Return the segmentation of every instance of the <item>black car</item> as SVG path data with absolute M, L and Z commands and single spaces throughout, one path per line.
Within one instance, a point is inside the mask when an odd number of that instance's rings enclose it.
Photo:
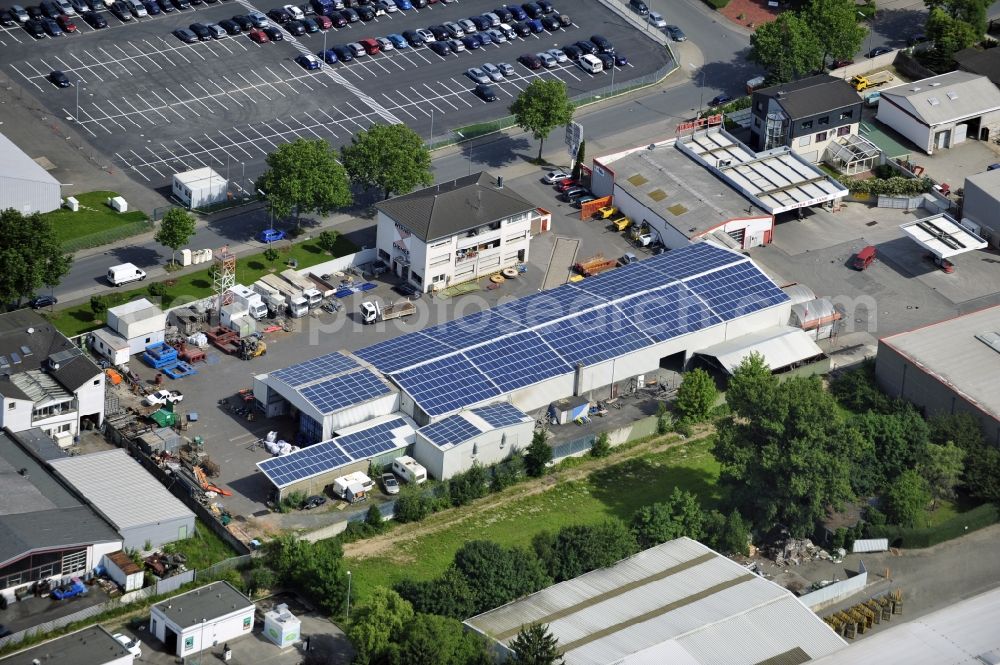
M 353 52 L 347 45 L 336 45 L 331 49 L 336 55 L 340 62 L 348 62 L 353 60 Z
M 188 28 L 197 36 L 200 41 L 210 41 L 212 38 L 212 32 L 207 26 L 201 23 L 193 23 Z
M 571 61 L 576 61 L 584 54 L 582 50 L 578 47 L 574 45 L 567 45 L 561 49 Z
M 44 295 L 35 297 L 29 302 L 29 306 L 33 309 L 38 309 L 52 306 L 58 303 L 58 299 L 52 295 Z M 66 85 L 58 84 L 61 87 L 69 87 L 69 81 L 62 72 L 55 71 L 50 74 L 50 78 L 57 74 L 61 75 L 66 81 Z
M 407 30 L 402 33 L 402 35 L 407 41 L 411 47 L 419 47 L 424 45 L 425 43 L 424 39 L 418 33 L 413 30 Z
M 531 30 L 527 23 L 523 21 L 519 21 L 511 24 L 512 29 L 516 32 L 518 36 L 522 37 L 526 37 L 531 34 Z
M 296 20 L 292 20 L 285 23 L 284 29 L 294 36 L 300 36 L 306 34 L 306 28 L 303 21 Z
M 593 55 L 597 53 L 598 49 L 596 45 L 589 41 L 581 40 L 573 44 L 586 54 Z
M 275 8 L 267 12 L 267 17 L 279 25 L 283 25 L 292 19 L 290 15 L 284 8 Z
M 124 22 L 128 22 L 132 20 L 132 16 L 130 10 L 121 2 L 114 2 L 109 8 L 109 10 L 115 17 Z
M 248 16 L 244 15 L 234 15 L 232 19 L 240 28 L 243 31 L 249 31 L 254 27 L 252 22 Z
M 562 28 L 560 21 L 555 15 L 548 14 L 541 17 L 541 21 L 544 28 L 550 32 L 554 32 Z
M 89 24 L 92 28 L 99 29 L 106 28 L 108 24 L 103 15 L 98 12 L 85 12 L 82 16 L 83 20 Z
M 492 87 L 486 84 L 477 84 L 474 90 L 474 94 L 475 94 L 486 102 L 492 102 L 496 101 L 497 97 Z
M 262 29 L 264 32 L 272 42 L 283 41 L 283 34 L 281 30 L 275 26 L 271 25 L 272 26 L 267 26 Z
M 443 41 L 434 41 L 436 42 L 431 42 L 428 46 L 432 51 L 442 57 L 447 55 L 451 53 L 451 50 L 447 43 Z
M 61 88 L 70 87 L 71 83 L 67 75 L 63 72 L 59 70 L 53 70 L 48 76 L 48 78 L 52 83 Z M 32 307 L 35 307 L 34 302 L 36 301 L 32 301 Z M 43 298 L 51 298 L 51 296 L 47 296 Z
M 24 24 L 24 28 L 33 38 L 40 39 L 45 36 L 45 30 L 40 19 L 30 19 Z
M 509 10 L 504 7 L 499 7 L 493 11 L 499 18 L 502 23 L 510 23 L 514 18 L 513 14 Z
M 372 7 L 368 6 L 359 6 L 356 10 L 359 17 L 362 21 L 370 21 L 376 19 L 376 12 Z

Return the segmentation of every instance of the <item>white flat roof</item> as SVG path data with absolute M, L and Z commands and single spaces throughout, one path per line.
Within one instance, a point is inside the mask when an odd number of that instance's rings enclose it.
M 721 178 L 742 192 L 767 211 L 774 214 L 811 206 L 847 196 L 848 190 L 828 176 L 823 171 L 800 158 L 785 147 L 757 154 L 721 128 L 711 128 L 678 139 L 677 145 Z
M 612 663 L 677 663 L 705 665 L 751 665 L 793 654 L 799 663 L 835 652 L 846 643 L 787 590 L 752 573 L 739 564 L 690 539 L 680 538 L 647 550 L 607 568 L 582 575 L 465 621 L 466 625 L 506 645 L 524 624 L 547 623 L 552 634 L 557 638 L 567 665 L 608 665 Z
M 918 244 L 940 258 L 944 259 L 956 256 L 973 250 L 982 249 L 988 245 L 986 241 L 960 225 L 952 218 L 943 213 L 910 222 L 900 225 L 900 229 Z

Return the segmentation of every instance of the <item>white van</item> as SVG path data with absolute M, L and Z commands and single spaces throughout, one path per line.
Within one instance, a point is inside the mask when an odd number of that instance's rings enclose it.
M 577 64 L 585 71 L 592 74 L 603 72 L 603 66 L 601 61 L 596 56 L 589 54 L 584 54 L 577 60 Z
M 421 484 L 427 480 L 427 474 L 426 469 L 410 456 L 402 456 L 393 460 L 392 467 L 392 472 L 408 483 Z
M 143 281 L 146 277 L 146 273 L 131 263 L 128 263 L 110 267 L 107 273 L 107 279 L 112 286 L 118 286 L 135 281 Z

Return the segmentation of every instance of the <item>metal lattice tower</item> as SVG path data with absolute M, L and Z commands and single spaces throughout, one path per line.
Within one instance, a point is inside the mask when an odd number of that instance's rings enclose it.
M 218 301 L 218 308 L 221 314 L 222 307 L 233 302 L 234 295 L 231 290 L 236 280 L 236 256 L 230 252 L 228 246 L 224 246 L 215 253 L 215 259 L 213 275 L 213 291 Z

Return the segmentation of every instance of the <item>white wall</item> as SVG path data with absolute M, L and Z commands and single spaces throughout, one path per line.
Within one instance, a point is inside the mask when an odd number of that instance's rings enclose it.
M 230 642 L 244 635 L 252 634 L 254 614 L 253 606 L 235 611 L 222 617 L 182 630 L 159 611 L 158 607 L 154 606 L 151 611 L 150 630 L 161 642 L 165 641 L 168 624 L 178 635 L 176 655 L 181 657 L 193 655 L 204 649 Z M 250 621 L 249 627 L 244 627 L 244 622 L 248 617 Z M 188 639 L 191 639 L 191 648 L 185 648 Z

